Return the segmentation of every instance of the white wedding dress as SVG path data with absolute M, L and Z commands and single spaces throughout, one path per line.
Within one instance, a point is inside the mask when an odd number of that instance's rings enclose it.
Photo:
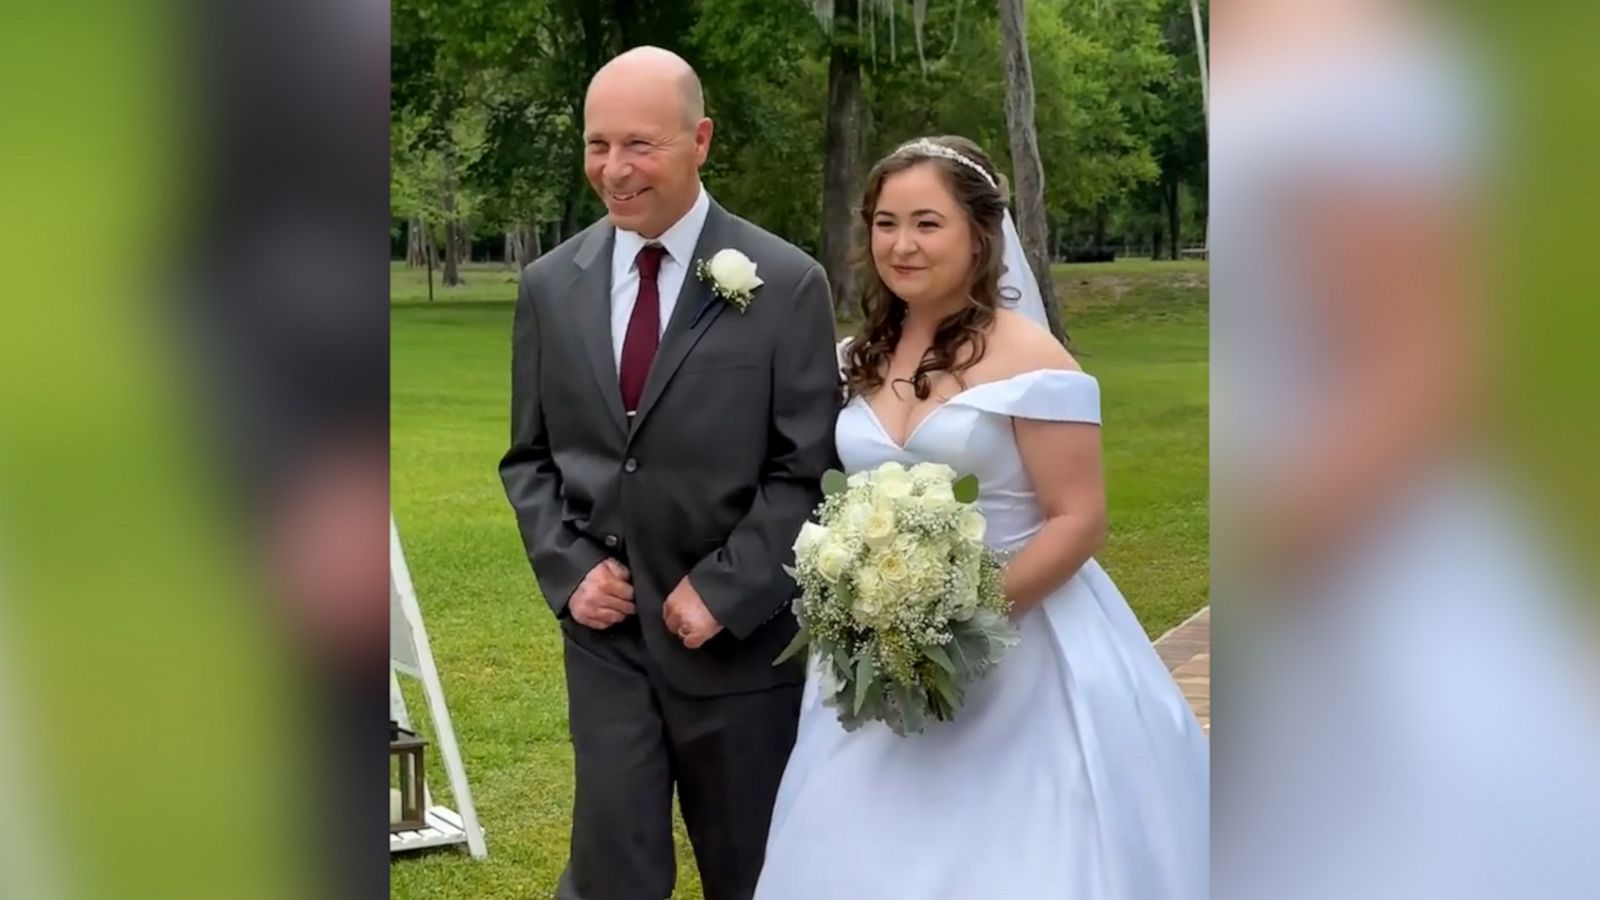
M 954 720 L 902 738 L 875 721 L 850 734 L 841 728 L 834 710 L 820 702 L 815 668 L 807 680 L 797 740 L 775 807 L 757 900 L 1026 900 L 1030 898 L 1081 898 L 1085 900 L 1180 900 L 1208 895 L 1208 741 L 1134 615 L 1104 570 L 1093 560 L 1018 622 L 1022 638 L 990 675 L 972 687 Z M 898 447 L 859 396 L 843 408 L 835 430 L 839 454 L 848 472 L 867 470 L 887 461 L 944 463 L 979 478 L 989 545 L 1006 551 L 1022 547 L 1044 522 L 1013 436 L 1012 418 L 1099 423 L 1099 384 L 1085 373 L 1036 371 L 966 389 L 935 410 Z

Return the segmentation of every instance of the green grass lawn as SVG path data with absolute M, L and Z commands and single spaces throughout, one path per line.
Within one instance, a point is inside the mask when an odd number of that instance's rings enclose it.
M 433 272 L 434 302 L 444 304 L 468 301 L 514 301 L 517 289 L 518 271 L 499 263 L 469 263 L 461 266 L 462 285 L 448 288 L 443 286 L 442 269 L 436 267 Z M 391 262 L 391 302 L 397 304 L 428 303 L 428 274 L 425 268 L 410 268 L 399 262 Z
M 425 274 L 396 266 L 393 281 L 391 390 L 392 502 L 490 848 L 490 859 L 474 862 L 464 852 L 446 851 L 396 858 L 392 867 L 393 898 L 549 898 L 565 860 L 572 771 L 557 628 L 537 592 L 494 468 L 507 440 L 509 345 L 515 273 L 492 263 L 466 268 L 467 286 L 446 292 L 436 285 L 436 303 L 427 304 Z M 1077 357 L 1102 383 L 1106 465 L 1113 536 L 1100 558 L 1153 637 L 1207 603 L 1207 300 L 1205 263 L 1135 261 L 1056 267 L 1054 275 Z M 701 898 L 686 839 L 679 825 L 679 898 Z M 436 757 L 430 758 L 431 786 L 449 796 Z M 425 706 L 408 684 L 408 703 L 419 718 Z
M 1168 261 L 1129 258 L 1107 263 L 1079 264 L 1057 264 L 1053 270 L 1061 287 L 1060 279 L 1078 280 L 1089 279 L 1108 289 L 1118 282 L 1176 282 L 1203 287 L 1209 264 L 1198 260 Z M 462 285 L 447 288 L 442 285 L 442 269 L 435 268 L 433 275 L 434 302 L 438 304 L 484 301 L 511 301 L 515 299 L 518 273 L 516 269 L 494 262 L 474 262 L 461 266 Z M 391 262 L 391 302 L 398 305 L 428 303 L 428 274 L 426 268 L 410 268 L 399 262 Z

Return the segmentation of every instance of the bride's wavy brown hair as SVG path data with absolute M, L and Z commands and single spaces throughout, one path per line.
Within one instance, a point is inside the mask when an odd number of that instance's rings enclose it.
M 952 150 L 980 165 L 994 181 L 996 188 L 965 164 L 921 151 L 910 145 L 903 146 L 876 164 L 868 176 L 858 214 L 865 232 L 855 251 L 864 327 L 849 347 L 844 365 L 848 396 L 871 394 L 884 385 L 890 357 L 901 337 L 908 304 L 891 291 L 877 271 L 871 250 L 871 228 L 882 186 L 888 177 L 924 163 L 936 167 L 967 217 L 977 250 L 967 286 L 968 304 L 939 323 L 932 345 L 922 358 L 910 382 L 919 401 L 931 395 L 930 374 L 942 371 L 950 373 L 964 389 L 962 374 L 982 359 L 986 351 L 986 334 L 995 319 L 1000 300 L 1000 281 L 1004 248 L 1003 221 L 1006 208 L 1007 183 L 986 153 L 973 142 L 957 135 L 922 139 Z

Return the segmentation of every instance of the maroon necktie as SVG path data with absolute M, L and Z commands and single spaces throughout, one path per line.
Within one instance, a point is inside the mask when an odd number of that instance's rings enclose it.
M 619 372 L 619 381 L 625 409 L 630 414 L 636 410 L 659 342 L 660 332 L 660 317 L 658 276 L 665 249 L 658 245 L 648 245 L 641 249 L 636 259 L 639 281 L 638 293 L 627 328 L 622 348 Z

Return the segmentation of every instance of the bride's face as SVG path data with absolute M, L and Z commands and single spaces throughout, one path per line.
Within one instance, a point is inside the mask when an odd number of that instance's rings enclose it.
M 876 271 L 891 291 L 913 307 L 929 303 L 934 306 L 958 305 L 966 293 L 976 254 L 971 227 L 966 214 L 934 164 L 923 163 L 886 177 L 879 193 L 871 222 L 871 249 Z

